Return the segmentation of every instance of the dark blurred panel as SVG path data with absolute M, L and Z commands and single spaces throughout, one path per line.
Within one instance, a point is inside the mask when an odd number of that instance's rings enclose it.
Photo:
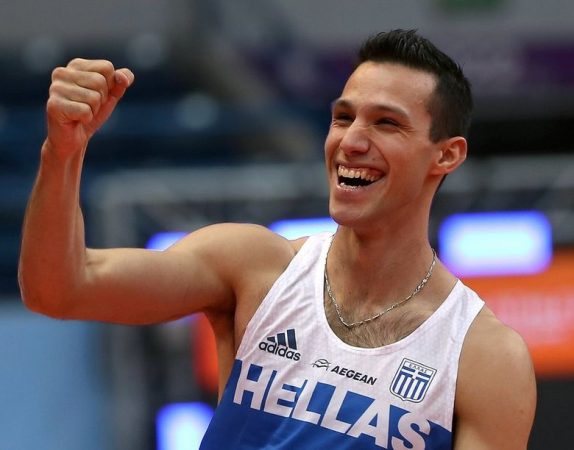
M 553 380 L 540 380 L 538 383 L 538 403 L 535 421 L 528 450 L 543 450 L 566 449 L 571 448 L 571 444 L 574 440 L 574 430 L 572 426 L 572 414 L 571 410 L 574 403 L 574 384 L 571 379 L 557 379 Z

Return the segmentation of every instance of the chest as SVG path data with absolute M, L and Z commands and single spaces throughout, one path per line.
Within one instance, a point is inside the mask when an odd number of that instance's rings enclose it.
M 347 344 L 358 347 L 367 348 L 374 348 L 392 344 L 408 336 L 424 323 L 432 313 L 398 308 L 373 320 L 362 324 L 349 327 L 343 324 L 342 317 L 347 323 L 364 319 L 360 314 L 355 315 L 349 314 L 350 318 L 343 316 L 343 312 L 338 312 L 330 300 L 326 297 L 324 301 L 325 316 L 330 327 L 337 337 Z

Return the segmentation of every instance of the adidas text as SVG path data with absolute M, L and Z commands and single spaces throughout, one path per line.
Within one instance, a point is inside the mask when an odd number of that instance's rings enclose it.
M 269 353 L 275 354 L 295 361 L 299 361 L 301 354 L 298 352 L 291 350 L 286 346 L 280 345 L 276 343 L 265 342 L 263 341 L 259 343 L 259 349 L 260 349 Z

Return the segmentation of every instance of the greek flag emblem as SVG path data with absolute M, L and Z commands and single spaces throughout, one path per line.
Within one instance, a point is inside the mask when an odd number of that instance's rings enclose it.
M 434 377 L 436 370 L 420 363 L 405 358 L 397 371 L 391 384 L 390 390 L 392 394 L 400 398 L 404 401 L 408 401 L 418 403 L 423 400 Z

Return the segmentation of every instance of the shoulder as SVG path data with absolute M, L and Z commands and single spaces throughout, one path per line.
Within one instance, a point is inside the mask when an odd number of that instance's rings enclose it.
M 228 223 L 219 223 L 202 228 L 186 236 L 169 250 L 176 252 L 192 252 L 202 255 L 207 258 L 217 258 L 220 263 L 244 259 L 248 259 L 256 264 L 262 259 L 272 256 L 279 260 L 292 258 L 298 249 L 295 241 L 290 241 L 280 236 L 263 226 L 252 224 Z
M 533 373 L 532 363 L 528 349 L 523 339 L 516 331 L 502 323 L 486 305 L 477 316 L 470 328 L 464 343 L 460 362 L 462 375 L 470 375 L 474 372 L 489 371 L 496 365 L 501 372 L 511 371 L 528 375 Z M 472 371 L 466 370 L 470 368 Z
M 186 254 L 200 259 L 209 266 L 215 268 L 223 277 L 231 280 L 237 277 L 244 277 L 250 272 L 264 273 L 281 271 L 288 265 L 300 248 L 304 240 L 290 241 L 262 226 L 254 224 L 222 223 L 201 228 L 185 237 L 167 251 L 183 253 L 184 258 Z
M 533 366 L 527 346 L 521 336 L 502 322 L 485 306 L 478 315 L 469 330 L 461 354 L 456 392 L 455 412 L 459 429 L 465 437 L 474 436 L 473 439 L 484 444 L 484 448 L 508 448 L 525 449 L 532 424 L 536 402 L 536 387 Z M 512 447 L 508 446 L 508 436 L 514 436 L 515 443 Z M 473 448 L 472 441 L 468 441 L 467 448 Z

